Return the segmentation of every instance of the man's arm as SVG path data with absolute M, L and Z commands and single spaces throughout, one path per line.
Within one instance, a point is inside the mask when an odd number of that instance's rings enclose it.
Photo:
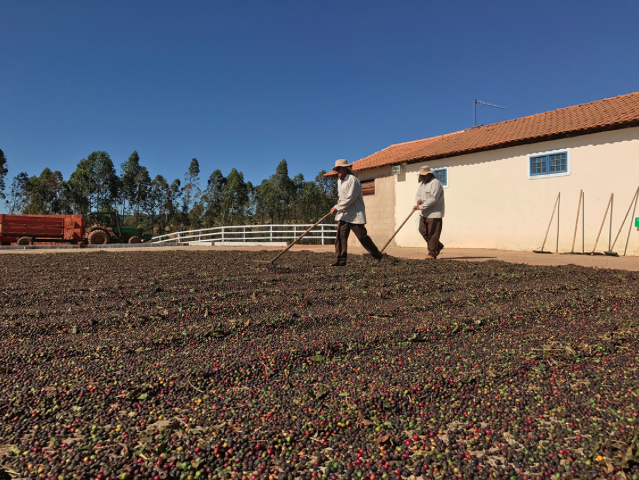
M 422 188 L 422 184 L 420 183 L 417 190 L 415 201 L 416 199 L 416 204 L 413 208 L 414 211 L 416 211 L 420 209 L 419 206 L 422 205 L 423 201 L 420 198 L 420 189 Z

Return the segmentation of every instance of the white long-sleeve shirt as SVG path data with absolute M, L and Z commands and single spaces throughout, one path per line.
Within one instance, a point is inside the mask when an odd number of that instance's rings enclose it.
M 419 207 L 421 215 L 426 218 L 443 218 L 445 213 L 444 191 L 441 182 L 434 176 L 428 183 L 420 182 L 418 188 L 416 196 L 416 202 L 421 199 L 423 203 Z
M 354 175 L 347 174 L 344 180 L 338 179 L 337 186 L 338 186 L 339 202 L 335 207 L 337 211 L 335 218 L 336 221 L 341 221 L 354 224 L 366 224 L 365 208 L 360 181 Z

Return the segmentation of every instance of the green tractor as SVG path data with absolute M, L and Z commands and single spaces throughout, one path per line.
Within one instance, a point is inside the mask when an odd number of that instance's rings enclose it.
M 91 244 L 126 243 L 133 244 L 145 242 L 149 241 L 153 236 L 149 234 L 143 234 L 143 228 L 127 226 L 123 226 L 119 214 L 115 212 L 93 212 L 87 215 L 87 225 L 92 225 L 86 229 L 85 238 L 86 243 Z

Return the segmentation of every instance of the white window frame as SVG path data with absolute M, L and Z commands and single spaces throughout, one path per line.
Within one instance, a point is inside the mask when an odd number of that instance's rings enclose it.
M 449 173 L 449 168 L 448 166 L 445 166 L 441 167 L 431 167 L 433 171 L 434 172 L 442 170 L 445 170 L 446 172 L 446 185 L 442 184 L 442 187 L 446 189 L 448 188 L 450 182 Z
M 567 176 L 571 175 L 571 154 L 569 148 L 564 148 L 548 151 L 530 153 L 526 155 L 526 166 L 527 176 L 529 180 L 545 179 L 552 178 Z M 534 175 L 531 174 L 531 158 L 539 156 L 546 155 L 560 154 L 561 153 L 566 153 L 566 172 L 554 173 L 550 173 Z

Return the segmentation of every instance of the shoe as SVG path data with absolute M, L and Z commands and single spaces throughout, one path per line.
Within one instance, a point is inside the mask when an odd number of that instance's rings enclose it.
M 383 257 L 379 258 L 374 258 L 372 262 L 372 265 L 378 265 L 381 261 Z
M 436 256 L 440 256 L 439 255 L 444 248 L 444 245 L 440 243 L 441 246 L 440 247 L 436 252 Z
M 333 267 L 343 267 L 347 265 L 337 262 L 331 265 Z
M 436 256 L 428 255 L 426 258 L 426 260 L 433 260 L 437 258 Z

